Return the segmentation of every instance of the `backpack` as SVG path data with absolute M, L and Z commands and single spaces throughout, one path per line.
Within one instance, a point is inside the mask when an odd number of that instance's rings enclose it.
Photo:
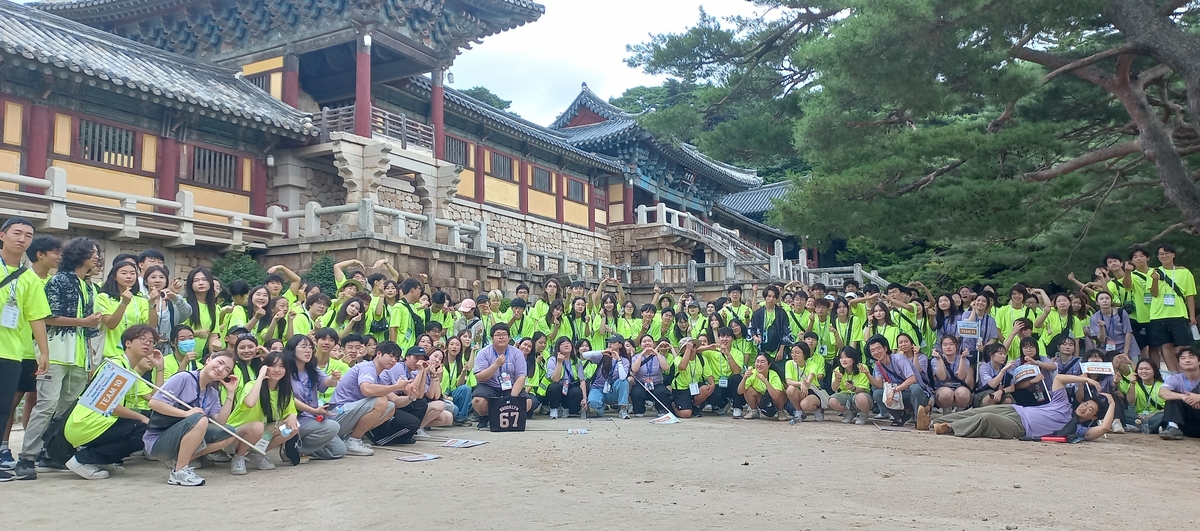
M 70 415 L 77 405 L 77 401 L 73 401 L 61 412 L 53 417 L 43 434 L 44 451 L 49 459 L 57 463 L 65 463 L 75 455 L 75 448 L 65 437 L 65 426 Z

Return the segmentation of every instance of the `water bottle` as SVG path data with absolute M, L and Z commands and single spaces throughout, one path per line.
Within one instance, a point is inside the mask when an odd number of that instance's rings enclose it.
M 1143 413 L 1137 417 L 1136 423 L 1140 426 L 1141 433 L 1146 434 L 1150 434 L 1150 427 L 1148 421 L 1147 415 Z
M 286 438 L 290 436 L 291 435 L 293 431 L 290 427 L 286 426 L 282 426 L 280 429 L 280 433 L 282 437 Z

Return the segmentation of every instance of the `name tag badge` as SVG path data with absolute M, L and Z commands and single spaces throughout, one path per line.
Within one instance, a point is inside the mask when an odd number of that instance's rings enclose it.
M 1173 293 L 1169 293 L 1164 295 L 1163 303 L 1165 307 L 1166 306 L 1170 307 L 1175 305 L 1176 299 L 1175 295 Z
M 652 378 L 646 378 L 644 381 L 644 385 L 646 390 L 651 391 L 654 389 L 654 382 Z
M 603 388 L 603 393 L 607 394 L 612 392 L 612 390 L 611 383 L 607 382 L 606 382 Z
M 568 394 L 570 385 L 568 381 L 564 378 L 562 382 L 561 381 L 562 387 L 562 394 L 565 396 L 569 395 Z
M 723 388 L 727 388 L 728 384 L 728 377 L 720 377 L 718 380 L 718 387 Z
M 699 385 L 695 382 L 689 383 L 689 393 L 693 396 L 697 396 L 700 392 Z
M 1152 296 L 1148 294 L 1145 294 L 1143 298 L 1143 304 L 1148 305 L 1152 304 Z
M 0 326 L 11 329 L 16 329 L 18 326 L 19 308 L 11 301 L 0 310 Z
M 512 383 L 511 376 L 506 372 L 501 374 L 500 383 L 501 389 L 507 391 L 512 389 Z
M 822 357 L 826 357 L 828 353 L 828 346 L 823 344 L 819 346 L 819 350 L 820 354 Z
M 1114 350 L 1118 350 L 1116 341 L 1111 339 L 1106 341 L 1107 349 L 1107 350 L 1111 351 Z

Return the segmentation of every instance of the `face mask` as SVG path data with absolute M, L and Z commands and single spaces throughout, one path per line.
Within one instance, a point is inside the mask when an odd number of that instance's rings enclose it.
M 185 353 L 194 351 L 196 344 L 195 339 L 188 339 L 184 340 L 180 340 L 177 344 L 179 351 Z

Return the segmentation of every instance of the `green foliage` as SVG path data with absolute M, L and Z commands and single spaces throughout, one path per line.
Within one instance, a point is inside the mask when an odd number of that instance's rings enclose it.
M 336 284 L 334 278 L 334 274 L 333 267 L 335 263 L 334 257 L 326 253 L 320 253 L 314 259 L 308 272 L 302 275 L 302 280 L 310 283 L 314 283 L 320 286 L 322 293 L 328 294 L 332 294 L 336 293 Z
M 1104 253 L 1127 253 L 1131 245 L 1152 240 L 1181 217 L 1180 207 L 1164 199 L 1157 170 L 1145 157 L 1131 156 L 1041 180 L 1029 177 L 1101 148 L 1138 139 L 1126 108 L 1100 87 L 1066 73 L 1046 83 L 1047 67 L 1012 57 L 1021 47 L 1074 60 L 1119 46 L 1125 40 L 1108 19 L 1107 0 L 913 0 L 902 2 L 867 0 L 760 0 L 763 16 L 720 20 L 707 16 L 683 33 L 653 36 L 649 42 L 629 47 L 629 65 L 673 77 L 661 87 L 634 89 L 614 101 L 656 110 L 640 118 L 647 128 L 692 142 L 714 158 L 761 167 L 768 179 L 791 178 L 796 186 L 772 213 L 771 220 L 821 249 L 841 248 L 837 261 L 863 263 L 895 281 L 919 280 L 936 289 L 991 280 L 1003 286 L 1019 280 L 1035 283 L 1061 282 L 1069 271 L 1086 280 Z M 1156 113 L 1188 106 L 1181 77 L 1169 73 L 1158 86 L 1148 87 Z M 1154 241 L 1178 244 L 1181 263 L 1200 263 L 1197 238 L 1176 232 Z M 1195 12 L 1175 19 L 1190 32 L 1198 28 Z M 1140 57 L 1134 65 L 1134 76 L 1157 63 Z M 1091 66 L 1113 75 L 1114 58 Z M 1184 160 L 1194 167 L 1200 163 L 1200 153 Z
M 264 268 L 251 256 L 240 251 L 231 251 L 213 260 L 211 270 L 214 276 L 221 281 L 222 285 L 227 286 L 235 280 L 244 280 L 252 286 L 262 285 L 267 274 Z
M 477 86 L 471 88 L 459 91 L 464 94 L 500 110 L 506 110 L 511 106 L 512 100 L 504 100 L 485 87 L 481 86 Z

